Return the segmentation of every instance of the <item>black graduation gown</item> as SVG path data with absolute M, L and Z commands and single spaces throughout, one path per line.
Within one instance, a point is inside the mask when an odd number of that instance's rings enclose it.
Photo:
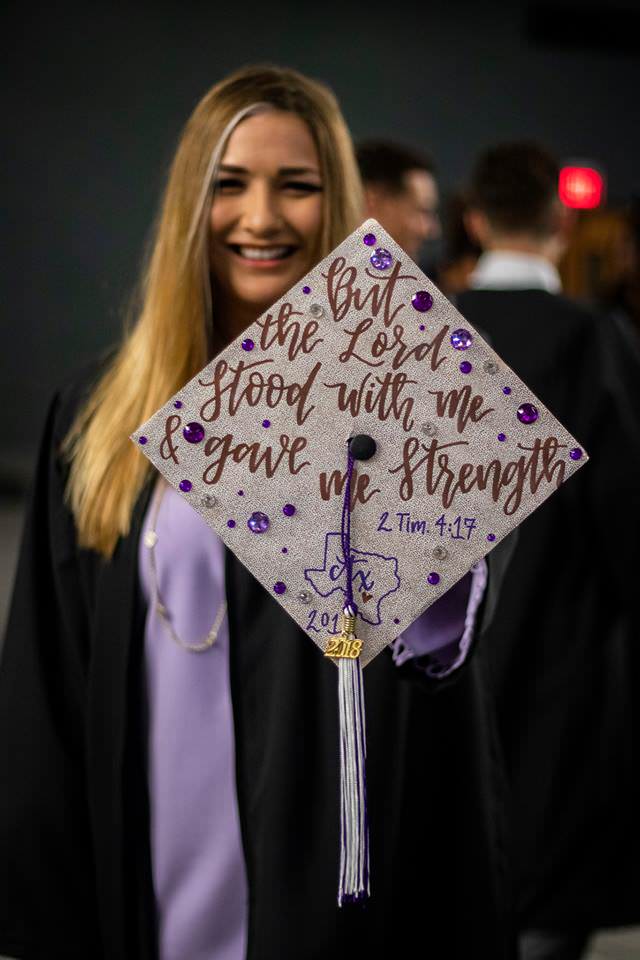
M 505 857 L 505 786 L 494 721 L 481 677 L 481 646 L 451 681 L 427 681 L 411 664 L 395 667 L 388 649 L 364 670 L 367 712 L 367 780 L 371 844 L 372 897 L 365 906 L 337 908 L 339 848 L 339 775 L 337 671 L 229 550 L 224 551 L 230 635 L 230 676 L 235 729 L 237 792 L 249 888 L 248 960 L 317 960 L 321 958 L 406 956 L 422 949 L 431 956 L 467 960 L 481 949 L 495 960 L 515 956 Z M 150 490 L 146 489 L 136 506 L 130 535 L 120 541 L 110 563 L 76 547 L 73 522 L 62 500 L 64 477 L 56 451 L 80 399 L 78 387 L 58 395 L 48 416 L 22 547 L 0 674 L 0 952 L 33 960 L 153 960 L 157 955 L 149 837 L 143 691 L 143 606 L 137 574 L 137 544 Z M 489 586 L 479 616 L 479 636 L 490 620 L 513 542 L 512 536 L 489 555 Z
M 620 347 L 614 327 L 566 298 L 540 290 L 481 290 L 462 293 L 456 304 L 465 317 L 488 333 L 492 346 L 587 449 L 591 461 L 520 526 L 518 547 L 505 578 L 496 614 L 483 642 L 489 656 L 499 711 L 499 725 L 512 788 L 513 859 L 522 927 L 593 929 L 640 921 L 637 769 L 633 770 L 632 688 L 638 681 L 632 604 L 638 606 L 628 582 L 637 566 L 638 518 L 640 514 L 640 460 L 636 412 L 640 369 L 631 374 L 631 359 Z

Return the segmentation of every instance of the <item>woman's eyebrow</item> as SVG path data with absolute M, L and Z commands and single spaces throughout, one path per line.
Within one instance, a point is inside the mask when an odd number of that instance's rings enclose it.
M 319 170 L 309 167 L 281 167 L 278 171 L 278 175 L 283 176 L 299 175 L 308 173 L 319 175 Z M 219 171 L 227 173 L 244 174 L 250 173 L 247 169 L 241 166 L 222 164 Z

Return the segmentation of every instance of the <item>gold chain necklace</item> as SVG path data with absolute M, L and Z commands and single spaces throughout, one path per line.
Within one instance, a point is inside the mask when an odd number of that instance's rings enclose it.
M 160 594 L 156 563 L 155 548 L 159 538 L 156 529 L 160 506 L 165 486 L 164 482 L 160 481 L 154 493 L 151 523 L 144 536 L 144 545 L 149 549 L 149 554 L 153 593 L 152 600 L 155 610 L 163 622 L 172 640 L 180 647 L 190 652 L 202 652 L 210 648 L 215 642 L 226 612 L 227 605 L 226 600 L 220 605 L 214 622 L 204 641 L 191 644 L 186 643 L 179 638 L 171 622 L 170 614 Z

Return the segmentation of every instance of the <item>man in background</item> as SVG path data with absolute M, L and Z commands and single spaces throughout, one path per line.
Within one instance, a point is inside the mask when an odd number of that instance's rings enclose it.
M 498 721 L 511 787 L 512 848 L 509 852 L 515 873 L 523 960 L 578 960 L 593 929 L 638 922 L 640 907 L 635 859 L 638 853 L 631 730 L 632 640 L 633 625 L 629 581 L 631 560 L 627 544 L 636 543 L 640 516 L 637 435 L 625 419 L 629 397 L 621 396 L 620 351 L 611 325 L 563 297 L 556 264 L 565 244 L 567 216 L 557 197 L 558 165 L 554 158 L 533 142 L 497 145 L 480 156 L 473 173 L 467 227 L 484 251 L 457 305 L 462 314 L 483 331 L 505 363 L 495 375 L 501 385 L 511 385 L 514 414 L 520 403 L 539 398 L 584 447 L 591 460 L 520 526 L 520 541 L 505 581 L 493 627 L 486 634 L 483 653 L 496 700 Z M 505 426 L 504 460 L 518 456 Z M 517 389 L 508 369 L 512 367 L 532 392 Z
M 427 155 L 407 146 L 380 139 L 367 139 L 356 144 L 356 154 L 364 187 L 366 216 L 375 218 L 413 260 L 418 261 L 423 246 L 427 241 L 439 239 L 441 232 L 438 210 L 439 198 L 433 163 Z

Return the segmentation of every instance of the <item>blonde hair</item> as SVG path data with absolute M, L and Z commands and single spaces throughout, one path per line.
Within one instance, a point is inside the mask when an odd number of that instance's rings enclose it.
M 318 152 L 323 183 L 323 216 L 316 263 L 353 231 L 362 220 L 362 188 L 350 134 L 333 93 L 326 86 L 291 69 L 267 65 L 243 67 L 214 86 L 197 105 L 181 136 L 149 243 L 137 287 L 129 307 L 127 328 L 122 344 L 78 414 L 62 448 L 71 465 L 66 494 L 76 525 L 79 545 L 110 557 L 120 536 L 129 534 L 133 507 L 152 470 L 149 462 L 129 440 L 129 435 L 199 371 L 224 344 L 215 326 L 208 261 L 208 226 L 215 171 L 233 128 L 250 114 L 271 108 L 296 113 L 308 124 Z

